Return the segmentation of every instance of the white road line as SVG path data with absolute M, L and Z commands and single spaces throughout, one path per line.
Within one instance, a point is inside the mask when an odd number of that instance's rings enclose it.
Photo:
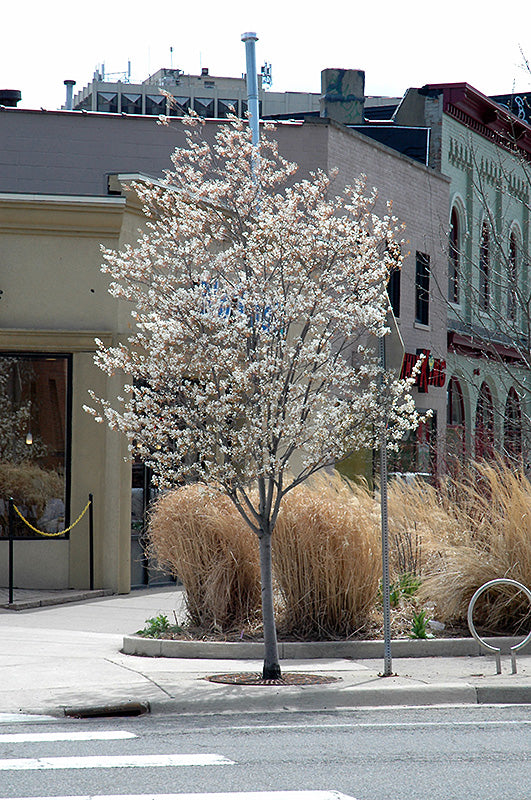
M 386 723 L 356 722 L 286 724 L 282 723 L 271 725 L 260 725 L 260 731 L 281 731 L 325 729 L 379 729 L 426 728 L 430 727 L 439 728 L 471 727 L 475 729 L 484 726 L 526 726 L 531 725 L 531 719 L 523 719 L 521 720 L 485 720 L 463 721 L 390 722 Z M 228 726 L 222 730 L 229 731 L 257 731 L 257 726 L 245 726 Z
M 49 715 L 26 714 L 22 713 L 12 713 L 2 712 L 0 715 L 0 724 L 7 724 L 24 722 L 25 723 L 33 723 L 52 722 L 56 723 L 65 721 Z
M 116 756 L 56 757 L 5 759 L 0 760 L 0 770 L 35 770 L 108 768 L 141 767 L 192 766 L 232 765 L 234 762 L 220 755 L 214 754 L 155 754 L 153 755 L 120 755 Z
M 69 732 L 36 733 L 18 734 L 0 734 L 0 743 L 24 743 L 29 742 L 36 743 L 40 742 L 79 741 L 122 740 L 126 739 L 137 738 L 136 734 L 126 731 L 74 732 L 74 731 Z
M 4 798 L 0 800 L 356 800 L 352 797 L 335 791 L 266 791 L 260 792 L 205 793 L 173 794 L 125 795 L 102 795 L 64 796 L 58 797 Z

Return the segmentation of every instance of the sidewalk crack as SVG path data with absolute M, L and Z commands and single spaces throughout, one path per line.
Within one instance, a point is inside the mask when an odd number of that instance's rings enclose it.
M 105 658 L 104 660 L 114 665 L 122 668 L 142 677 L 157 688 L 167 696 L 171 699 L 175 699 L 175 696 L 169 692 L 162 686 L 150 677 L 139 670 L 135 669 L 131 667 L 117 662 L 110 658 Z

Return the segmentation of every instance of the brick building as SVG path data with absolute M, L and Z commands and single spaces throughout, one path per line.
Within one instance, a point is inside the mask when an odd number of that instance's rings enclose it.
M 531 441 L 529 378 L 530 374 L 529 307 L 530 202 L 529 167 L 531 160 L 531 126 L 527 118 L 528 98 L 511 95 L 489 98 L 466 83 L 428 85 L 420 89 L 409 89 L 393 117 L 398 125 L 425 125 L 431 130 L 429 164 L 450 178 L 450 198 L 446 226 L 450 236 L 448 279 L 437 288 L 448 304 L 448 334 L 447 435 L 449 458 L 488 457 L 497 452 L 508 458 L 529 460 Z

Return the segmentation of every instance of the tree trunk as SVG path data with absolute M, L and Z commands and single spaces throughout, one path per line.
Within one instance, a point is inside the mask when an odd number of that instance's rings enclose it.
M 272 567 L 271 532 L 261 532 L 259 538 L 261 582 L 262 608 L 264 639 L 264 656 L 263 679 L 275 679 L 281 677 L 281 671 L 279 662 L 276 626 L 274 614 Z

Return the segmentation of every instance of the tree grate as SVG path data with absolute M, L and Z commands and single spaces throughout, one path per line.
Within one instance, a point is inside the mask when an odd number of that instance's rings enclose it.
M 238 685 L 274 685 L 278 686 L 285 685 L 312 685 L 332 683 L 340 680 L 340 678 L 331 676 L 316 674 L 294 673 L 284 673 L 281 677 L 272 679 L 264 679 L 260 673 L 252 672 L 242 672 L 238 673 L 231 673 L 208 676 L 205 679 L 211 682 Z

